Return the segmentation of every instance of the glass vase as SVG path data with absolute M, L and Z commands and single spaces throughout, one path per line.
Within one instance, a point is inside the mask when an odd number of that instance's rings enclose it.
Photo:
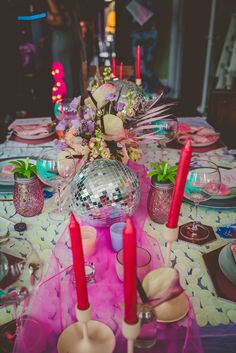
M 174 186 L 171 182 L 167 183 L 159 183 L 155 180 L 157 176 L 153 176 L 151 179 L 151 187 L 149 191 L 148 199 L 147 204 L 147 208 L 149 216 L 153 221 L 160 224 L 164 224 L 166 223 L 168 218 L 173 189 Z
M 31 217 L 40 214 L 43 208 L 44 204 L 44 197 L 42 187 L 39 180 L 36 176 L 29 178 L 20 178 L 15 173 L 14 177 L 15 181 L 13 195 L 13 202 L 17 213 L 25 217 Z

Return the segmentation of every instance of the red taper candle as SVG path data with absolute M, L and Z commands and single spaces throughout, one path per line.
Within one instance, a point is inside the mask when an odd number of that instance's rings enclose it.
M 89 307 L 87 287 L 85 273 L 85 266 L 83 250 L 82 245 L 82 241 L 81 236 L 80 227 L 72 213 L 70 220 L 69 228 L 70 234 L 71 243 L 73 259 L 73 265 L 75 276 L 76 285 L 77 299 L 77 306 L 79 310 L 85 310 Z
M 180 157 L 176 180 L 174 187 L 172 198 L 169 215 L 168 218 L 167 227 L 170 228 L 175 228 L 178 226 L 178 222 L 181 205 L 184 192 L 185 185 L 189 169 L 192 153 L 192 143 L 190 138 L 182 149 Z
M 136 79 L 141 79 L 141 49 L 140 45 L 137 45 L 136 50 Z
M 116 70 L 116 57 L 112 57 L 112 69 L 113 77 L 117 77 Z
M 123 251 L 124 273 L 124 292 L 125 310 L 125 314 L 124 321 L 128 324 L 132 325 L 137 323 L 138 319 L 137 314 L 137 289 L 136 280 L 137 276 L 136 269 L 136 232 L 133 224 L 130 218 L 128 218 L 125 227 L 123 231 Z
M 123 62 L 120 63 L 119 74 L 119 79 L 122 80 L 123 78 Z

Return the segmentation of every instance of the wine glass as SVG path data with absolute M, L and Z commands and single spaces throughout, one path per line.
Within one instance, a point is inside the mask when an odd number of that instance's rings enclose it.
M 14 237 L 10 236 L 8 241 L 0 244 L 0 252 L 5 258 L 4 262 L 5 264 L 5 275 L 0 280 L 0 309 L 4 310 L 5 307 L 12 308 L 12 312 L 14 320 L 2 326 L 0 333 L 0 337 L 1 347 L 4 352 L 12 352 L 16 336 L 18 335 L 20 327 L 22 329 L 23 317 L 18 313 L 25 310 L 28 299 L 33 289 L 39 282 L 42 276 L 43 265 L 37 253 L 30 242 L 22 237 Z M 6 258 L 7 260 L 7 268 L 6 265 Z
M 198 218 L 198 207 L 201 202 L 209 200 L 213 195 L 217 195 L 220 188 L 221 180 L 220 172 L 218 166 L 212 162 L 205 160 L 198 159 L 200 160 L 194 160 L 191 162 L 189 171 L 187 177 L 184 193 L 184 197 L 194 202 L 196 213 L 195 220 L 192 222 L 184 225 L 180 227 L 180 232 L 183 238 L 190 240 L 188 241 L 196 242 L 208 239 L 210 233 L 209 228 L 201 223 Z
M 166 145 L 167 143 L 172 141 L 176 136 L 178 129 L 178 122 L 176 118 L 165 118 L 167 119 L 159 120 L 153 123 L 154 126 L 155 124 L 155 129 L 153 129 L 154 135 L 159 137 L 159 143 L 161 150 L 160 161 L 162 161 L 165 159 Z
M 69 98 L 66 99 L 58 103 L 58 105 L 57 109 L 59 114 L 57 114 L 57 119 L 59 120 L 63 120 L 69 124 L 71 120 L 74 120 L 77 116 L 77 111 L 76 109 L 71 103 L 73 99 Z
M 0 281 L 5 277 L 6 277 L 7 274 L 9 269 L 9 264 L 6 256 L 1 252 L 0 253 Z
M 56 187 L 57 191 L 57 208 L 49 212 L 49 216 L 52 220 L 59 221 L 63 221 L 69 216 L 62 207 L 61 196 L 61 189 L 65 190 L 65 187 L 69 184 L 76 172 L 76 168 L 75 161 L 72 154 L 68 149 L 62 150 L 56 148 L 52 148 L 43 151 L 39 156 L 36 164 L 37 174 L 41 181 L 48 186 L 52 186 Z

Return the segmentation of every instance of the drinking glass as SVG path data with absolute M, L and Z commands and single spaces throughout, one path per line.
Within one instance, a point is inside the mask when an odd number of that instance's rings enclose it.
M 176 137 L 178 129 L 178 122 L 176 118 L 165 118 L 167 119 L 159 120 L 153 123 L 154 126 L 155 124 L 154 134 L 159 137 L 159 142 L 158 140 L 161 150 L 160 161 L 164 160 L 166 156 L 166 145 L 167 143 L 172 141 Z
M 22 237 L 15 237 L 9 236 L 8 240 L 0 245 L 0 254 L 3 254 L 7 261 L 7 271 L 0 281 L 0 310 L 6 307 L 13 309 L 11 310 L 14 320 L 3 326 L 0 332 L 0 341 L 5 352 L 12 352 L 16 336 L 18 335 L 19 330 L 22 326 L 22 317 L 19 312 L 26 308 L 27 299 L 36 285 L 38 284 L 42 276 L 42 270 L 43 268 L 42 263 L 37 253 L 34 249 L 31 243 Z
M 52 148 L 43 151 L 39 156 L 36 164 L 37 174 L 41 181 L 46 185 L 56 187 L 57 193 L 57 208 L 49 212 L 49 216 L 52 220 L 59 221 L 64 221 L 69 215 L 69 211 L 63 210 L 61 199 L 61 190 L 67 186 L 70 182 L 75 174 L 76 170 L 76 165 L 73 156 L 69 150 L 60 150 L 56 148 Z
M 7 274 L 9 269 L 9 264 L 6 256 L 1 252 L 0 253 L 0 281 L 5 277 L 6 277 Z
M 209 237 L 210 232 L 208 227 L 204 225 L 199 221 L 198 214 L 198 208 L 200 203 L 209 200 L 214 194 L 218 195 L 217 194 L 220 188 L 221 180 L 220 172 L 218 166 L 211 162 L 206 160 L 193 160 L 190 165 L 189 171 L 187 177 L 184 193 L 184 196 L 188 199 L 194 202 L 196 212 L 195 219 L 193 222 L 184 225 L 180 227 L 180 232 L 183 237 L 194 242 L 205 240 Z
M 46 333 L 42 323 L 34 318 L 23 316 L 20 320 L 20 325 L 16 326 L 16 322 L 15 320 L 3 326 L 2 330 L 0 332 L 2 353 L 12 353 L 14 350 L 23 353 L 35 353 L 36 351 L 45 352 L 46 344 Z
M 157 334 L 158 332 L 155 312 L 153 308 L 147 303 L 143 304 L 143 303 L 139 305 L 138 310 L 138 316 L 139 318 L 141 323 L 139 335 L 136 339 L 135 342 L 135 346 L 140 349 L 147 350 L 151 348 L 156 345 L 157 339 Z
M 57 115 L 57 117 L 58 120 L 63 120 L 69 124 L 71 120 L 74 120 L 77 116 L 77 111 L 71 103 L 73 99 L 72 98 L 68 98 L 63 101 L 58 103 L 58 112 L 61 114 Z
M 151 255 L 147 249 L 141 247 L 137 247 L 137 277 L 138 277 L 140 281 L 142 281 L 146 274 L 150 272 L 151 268 Z M 123 249 L 122 249 L 117 253 L 116 258 L 116 271 L 118 276 L 121 281 L 123 281 Z
M 125 225 L 125 223 L 123 222 L 119 222 L 112 224 L 110 228 L 110 233 L 111 239 L 112 249 L 117 252 L 123 247 L 123 232 Z

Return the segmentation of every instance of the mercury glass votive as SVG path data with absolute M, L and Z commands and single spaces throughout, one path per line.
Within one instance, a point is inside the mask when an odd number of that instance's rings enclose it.
M 167 221 L 169 213 L 172 196 L 173 190 L 174 185 L 171 183 L 159 183 L 155 180 L 154 175 L 151 180 L 151 187 L 149 191 L 147 204 L 147 208 L 149 216 L 154 222 L 161 224 L 165 224 Z
M 114 223 L 110 228 L 110 233 L 111 239 L 112 249 L 117 252 L 122 249 L 123 245 L 123 230 L 125 226 L 125 223 L 123 222 L 116 222 L 118 223 Z
M 25 217 L 32 217 L 41 213 L 43 209 L 44 203 L 44 196 L 43 192 L 42 187 L 39 180 L 36 176 L 29 178 L 21 178 L 14 174 L 15 182 L 13 192 L 13 203 L 15 207 L 17 213 Z

